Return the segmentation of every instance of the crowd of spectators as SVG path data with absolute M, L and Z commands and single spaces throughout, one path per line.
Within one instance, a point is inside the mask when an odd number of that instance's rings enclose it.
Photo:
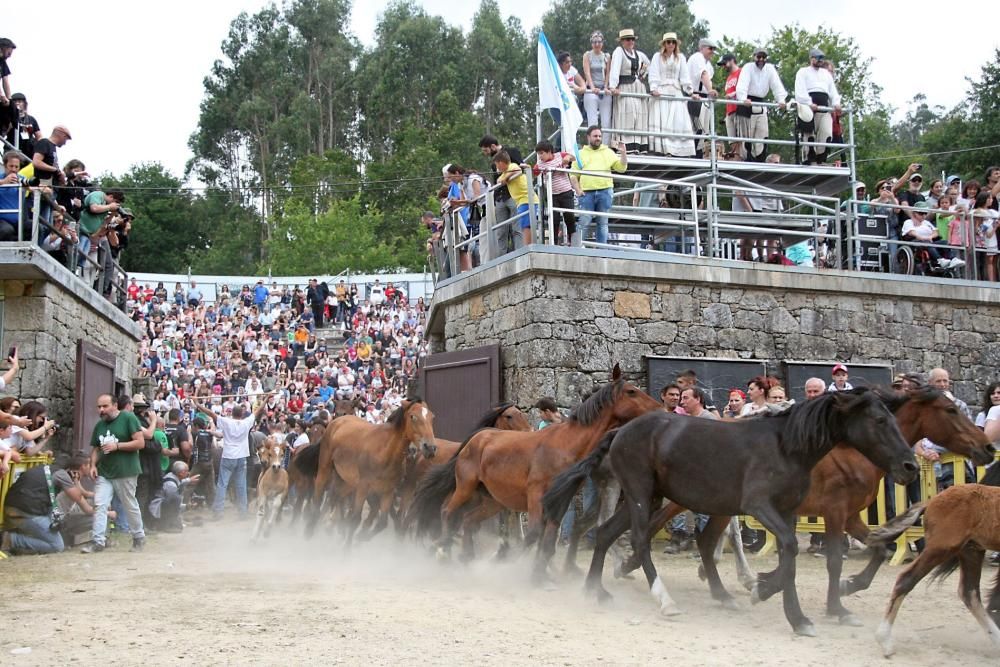
M 57 151 L 73 138 L 66 125 L 54 125 L 47 137 L 43 133 L 38 119 L 28 112 L 28 99 L 24 93 L 11 91 L 9 62 L 16 46 L 9 38 L 0 38 L 0 135 L 3 139 L 3 176 L 0 180 L 0 241 L 31 240 L 36 212 L 40 222 L 36 243 L 60 263 L 78 274 L 97 291 L 109 299 L 123 295 L 113 293 L 114 284 L 121 274 L 114 266 L 120 254 L 127 246 L 134 219 L 132 212 L 123 207 L 125 196 L 121 191 L 110 190 L 105 192 L 91 178 L 83 162 L 75 159 L 61 165 Z M 36 210 L 35 192 L 42 194 Z

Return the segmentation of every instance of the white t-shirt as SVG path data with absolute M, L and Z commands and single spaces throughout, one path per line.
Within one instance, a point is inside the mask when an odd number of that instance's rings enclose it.
M 983 411 L 978 414 L 975 421 L 975 425 L 981 428 L 985 427 L 987 421 L 996 421 L 1000 420 L 1000 405 L 996 406 L 992 406 L 988 412 Z
M 902 226 L 901 234 L 903 237 L 912 232 L 915 237 L 920 240 L 930 240 L 937 230 L 936 226 L 931 223 L 926 219 L 918 226 L 914 224 L 912 219 L 908 219 Z
M 226 417 L 216 417 L 218 426 L 223 435 L 223 444 L 222 459 L 234 459 L 245 458 L 249 456 L 249 445 L 248 436 L 254 425 L 256 419 L 253 415 L 239 420 Z
M 296 438 L 292 444 L 293 451 L 298 448 L 309 444 L 309 439 L 307 433 L 302 433 Z

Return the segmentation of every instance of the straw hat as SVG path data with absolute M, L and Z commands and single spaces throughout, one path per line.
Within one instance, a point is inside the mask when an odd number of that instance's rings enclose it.
M 634 38 L 636 37 L 635 33 L 633 29 L 621 29 L 618 36 L 618 41 L 621 41 L 626 38 Z
M 663 34 L 660 44 L 662 45 L 669 40 L 678 41 L 677 34 L 674 32 L 667 32 Z

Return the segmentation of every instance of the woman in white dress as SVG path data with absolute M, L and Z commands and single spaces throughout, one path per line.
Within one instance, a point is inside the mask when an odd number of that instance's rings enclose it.
M 650 93 L 653 98 L 650 103 L 649 128 L 650 132 L 673 132 L 690 135 L 694 133 L 685 102 L 654 99 L 661 96 L 670 97 L 689 96 L 693 89 L 685 57 L 680 50 L 680 43 L 675 32 L 664 33 L 661 43 L 661 50 L 653 56 L 649 70 Z M 650 135 L 649 151 L 653 154 L 689 157 L 695 155 L 694 139 L 675 137 L 667 137 Z
M 613 140 L 624 143 L 628 152 L 642 152 L 648 150 L 648 106 L 646 97 L 622 96 L 623 93 L 634 94 L 643 94 L 647 93 L 644 81 L 648 72 L 649 58 L 635 47 L 636 38 L 633 29 L 622 29 L 619 34 L 619 45 L 612 55 L 608 86 L 614 98 L 612 116 Z

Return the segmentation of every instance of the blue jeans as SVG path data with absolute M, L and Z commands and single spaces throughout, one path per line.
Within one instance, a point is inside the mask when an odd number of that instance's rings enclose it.
M 584 513 L 588 512 L 595 506 L 598 501 L 598 495 L 596 486 L 591 478 L 588 477 L 584 483 L 582 489 L 583 509 Z M 575 503 L 571 503 L 567 511 L 564 516 L 560 529 L 560 533 L 563 538 L 570 538 L 576 518 Z
M 671 521 L 671 532 L 676 533 L 679 531 L 682 532 L 687 533 L 686 524 L 686 511 L 674 517 Z M 696 530 L 699 532 L 703 531 L 709 519 L 709 515 L 694 513 Z
M 135 493 L 137 481 L 137 477 L 128 477 L 113 479 L 98 476 L 94 490 L 94 505 L 95 511 L 92 532 L 92 538 L 95 543 L 104 545 L 106 541 L 107 517 L 107 512 L 113 498 L 117 498 L 121 503 L 123 510 L 122 516 L 127 516 L 131 536 L 136 539 L 145 537 L 142 519 L 139 506 Z
M 248 506 L 247 497 L 247 483 L 246 478 L 247 458 L 232 459 L 222 458 L 221 461 L 215 497 L 212 509 L 214 513 L 219 514 L 223 511 L 226 494 L 231 476 L 235 481 L 238 508 L 241 515 L 246 515 Z
M 578 242 L 572 244 L 577 247 L 581 246 L 587 235 L 591 221 L 596 217 L 597 223 L 595 238 L 597 243 L 607 243 L 608 237 L 608 219 L 606 215 L 596 215 L 580 214 L 577 223 Z M 583 196 L 579 201 L 579 209 L 599 213 L 605 213 L 611 209 L 613 188 L 585 191 Z
M 64 544 L 62 536 L 59 532 L 48 530 L 51 520 L 50 516 L 26 516 L 13 519 L 8 515 L 6 522 L 15 526 L 10 528 L 10 540 L 12 553 L 16 555 L 57 553 L 64 551 Z

